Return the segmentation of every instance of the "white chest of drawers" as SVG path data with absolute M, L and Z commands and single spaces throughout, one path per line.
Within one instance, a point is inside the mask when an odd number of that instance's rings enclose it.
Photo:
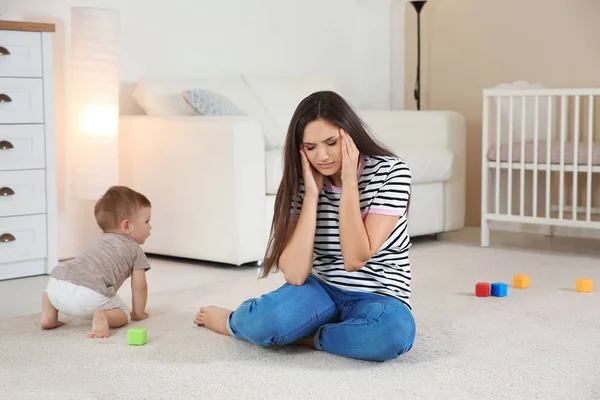
M 53 57 L 52 52 L 52 36 L 55 25 L 23 22 L 0 21 L 0 280 L 46 274 L 50 272 L 58 262 L 58 252 L 56 160 Z

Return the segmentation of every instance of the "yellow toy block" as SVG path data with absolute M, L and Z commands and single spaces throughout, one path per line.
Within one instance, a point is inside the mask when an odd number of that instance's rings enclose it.
M 526 288 L 530 287 L 530 278 L 528 275 L 518 274 L 520 275 L 515 275 L 513 278 L 514 287 L 517 288 Z
M 576 291 L 588 293 L 593 291 L 593 280 L 589 279 L 577 279 L 576 282 Z

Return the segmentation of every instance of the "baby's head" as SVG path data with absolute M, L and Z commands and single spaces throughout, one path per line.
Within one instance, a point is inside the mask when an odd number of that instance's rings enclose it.
M 97 223 L 104 233 L 117 233 L 126 235 L 131 237 L 142 245 L 150 235 L 151 225 L 150 226 L 151 206 L 150 201 L 143 195 L 125 186 L 112 186 L 107 191 L 97 202 L 95 206 L 95 215 Z

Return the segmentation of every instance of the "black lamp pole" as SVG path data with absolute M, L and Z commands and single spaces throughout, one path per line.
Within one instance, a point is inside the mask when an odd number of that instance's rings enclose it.
M 422 0 L 416 1 L 410 1 L 414 7 L 417 13 L 417 24 L 418 44 L 417 42 L 418 47 L 417 49 L 418 53 L 417 68 L 416 83 L 416 87 L 414 90 L 414 98 L 416 101 L 417 106 L 417 110 L 420 110 L 420 102 L 421 98 L 420 93 L 420 61 L 421 57 L 420 44 L 420 17 L 421 11 L 425 4 L 427 0 Z

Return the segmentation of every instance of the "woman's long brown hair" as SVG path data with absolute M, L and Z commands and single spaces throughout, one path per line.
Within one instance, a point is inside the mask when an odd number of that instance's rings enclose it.
M 301 159 L 299 153 L 305 127 L 311 122 L 318 119 L 322 119 L 345 130 L 355 143 L 360 153 L 366 156 L 396 156 L 393 152 L 377 141 L 368 131 L 365 124 L 349 104 L 337 93 L 330 91 L 318 91 L 304 98 L 297 107 L 291 119 L 285 141 L 283 163 L 283 175 L 276 196 L 270 236 L 261 269 L 260 278 L 266 277 L 275 268 L 288 240 L 287 229 L 291 221 L 292 202 L 299 200 L 299 192 L 302 175 Z

